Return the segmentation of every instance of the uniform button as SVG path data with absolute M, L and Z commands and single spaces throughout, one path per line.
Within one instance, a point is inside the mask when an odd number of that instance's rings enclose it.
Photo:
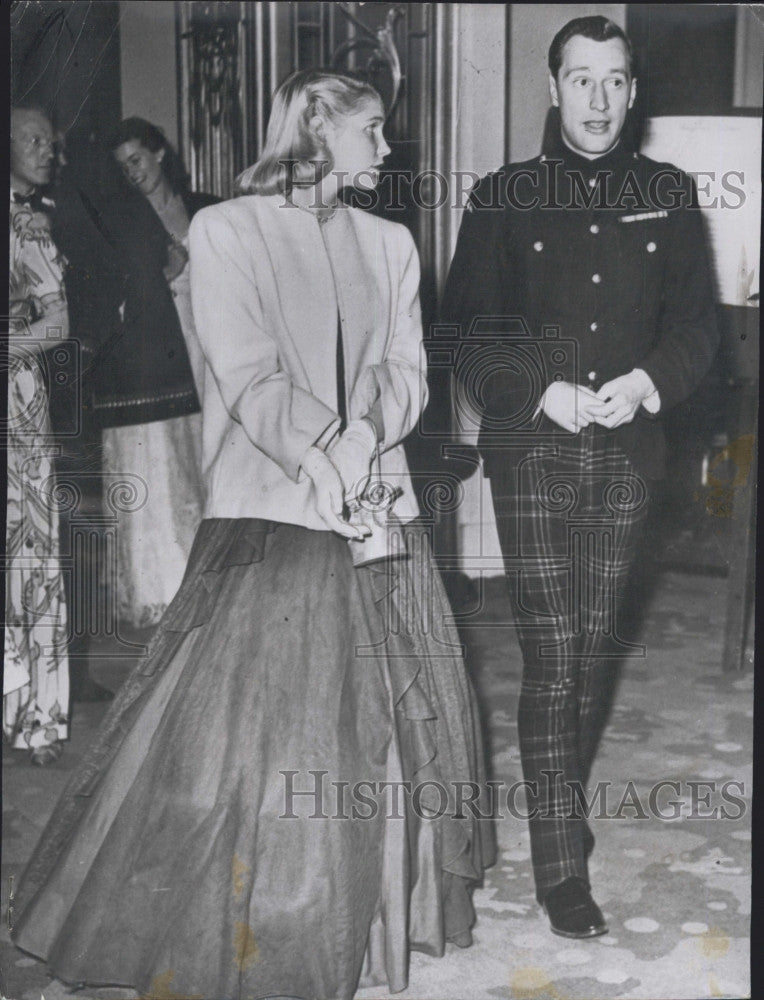
M 595 321 L 590 324 L 590 329 L 592 332 L 596 332 L 598 328 L 598 323 Z
M 593 274 L 591 279 L 593 283 L 598 284 L 602 281 L 600 274 L 596 273 L 594 274 Z
M 543 250 L 544 245 L 542 241 L 536 241 L 533 245 L 535 251 L 540 252 Z
M 596 183 L 596 178 L 590 178 L 588 182 L 588 186 L 591 188 L 595 187 Z
M 656 243 L 651 241 L 646 245 L 647 252 L 652 253 L 656 251 L 657 247 Z
M 595 234 L 595 235 L 599 233 L 600 229 L 599 225 L 593 223 L 590 227 L 590 233 Z
M 588 373 L 588 377 L 589 381 L 595 381 L 596 377 L 596 373 L 595 371 L 591 371 Z

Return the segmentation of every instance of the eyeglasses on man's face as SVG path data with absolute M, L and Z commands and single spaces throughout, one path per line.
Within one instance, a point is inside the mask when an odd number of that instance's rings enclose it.
M 33 134 L 31 135 L 11 136 L 12 141 L 16 142 L 26 153 L 36 153 L 44 151 L 57 152 L 58 144 L 54 137 Z

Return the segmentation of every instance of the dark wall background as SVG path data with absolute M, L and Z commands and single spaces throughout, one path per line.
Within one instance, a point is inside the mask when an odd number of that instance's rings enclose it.
M 647 117 L 677 115 L 728 115 L 733 109 L 734 66 L 735 58 L 736 5 L 696 4 L 628 4 L 627 9 L 626 28 L 638 57 L 636 71 L 639 83 L 638 110 Z
M 111 0 L 83 3 L 72 0 L 24 0 L 11 5 L 11 102 L 33 101 L 41 104 L 53 116 L 56 127 L 68 134 L 67 142 L 87 141 L 110 127 L 119 120 L 121 107 L 120 88 L 119 5 Z
M 736 440 L 756 429 L 750 399 L 757 390 L 759 309 L 718 305 L 721 344 L 713 367 L 694 394 L 666 415 L 665 425 L 671 456 L 671 473 L 659 491 L 654 509 L 652 550 L 654 559 L 686 567 L 727 570 L 732 536 L 732 521 L 728 513 L 716 517 L 708 504 L 708 489 L 700 480 L 704 460 L 722 471 L 718 475 L 731 481 L 739 470 L 732 462 L 718 464 Z M 638 98 L 634 110 L 636 132 L 645 118 L 664 116 L 721 116 L 761 114 L 754 108 L 734 108 L 735 41 L 738 4 L 629 4 L 625 23 L 637 57 Z

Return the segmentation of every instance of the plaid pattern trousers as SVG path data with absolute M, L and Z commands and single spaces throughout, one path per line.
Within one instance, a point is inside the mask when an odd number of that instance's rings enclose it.
M 532 859 L 538 902 L 553 887 L 571 875 L 588 879 L 586 858 L 593 841 L 576 790 L 585 788 L 601 729 L 615 663 L 627 655 L 642 655 L 644 651 L 619 635 L 619 609 L 648 509 L 648 487 L 610 437 L 593 424 L 575 436 L 532 448 L 490 481 L 517 633 L 523 657 L 523 674 L 518 713 L 519 744 L 527 797 Z

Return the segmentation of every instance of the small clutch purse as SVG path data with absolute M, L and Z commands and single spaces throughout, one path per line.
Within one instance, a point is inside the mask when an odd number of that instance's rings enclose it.
M 359 567 L 385 559 L 406 557 L 400 523 L 391 512 L 396 499 L 402 495 L 403 490 L 372 476 L 362 493 L 346 504 L 349 515 L 349 524 L 366 524 L 371 530 L 371 534 L 361 540 L 348 539 L 354 566 Z

